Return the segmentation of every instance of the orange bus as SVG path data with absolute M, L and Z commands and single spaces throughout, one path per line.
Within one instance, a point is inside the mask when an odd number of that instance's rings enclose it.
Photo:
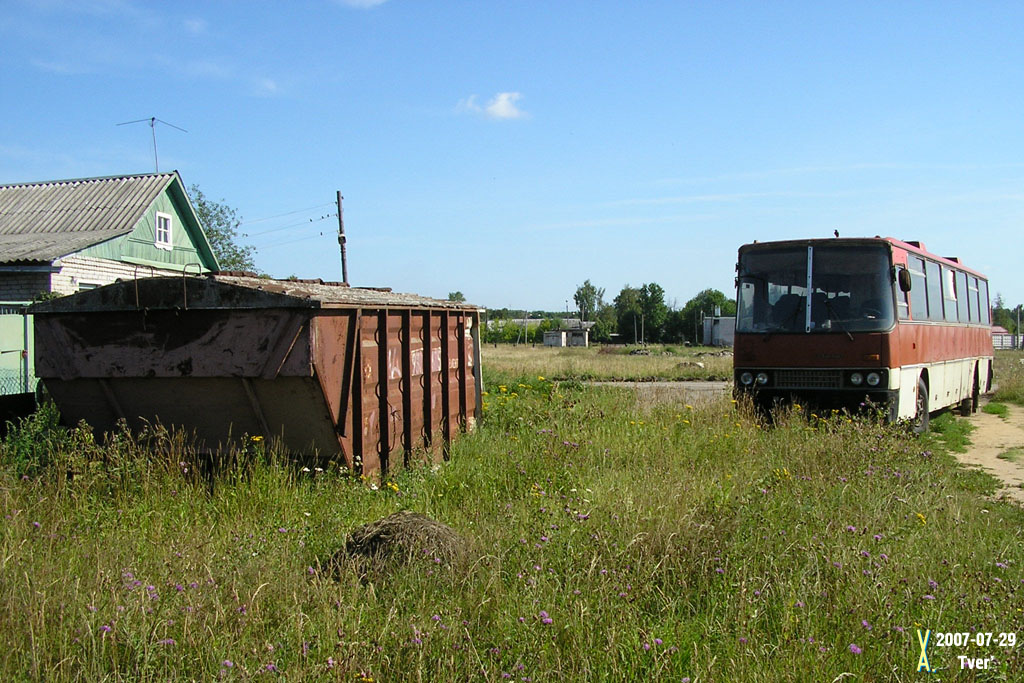
M 795 400 L 824 409 L 856 409 L 869 405 L 883 409 L 888 420 L 910 420 L 916 431 L 926 431 L 930 413 L 954 405 L 965 415 L 977 410 L 979 393 L 991 389 L 993 351 L 987 278 L 953 258 L 939 257 L 926 251 L 922 243 L 877 237 L 797 240 L 746 244 L 739 249 L 737 269 L 737 309 L 733 375 L 737 394 L 749 394 L 760 408 Z

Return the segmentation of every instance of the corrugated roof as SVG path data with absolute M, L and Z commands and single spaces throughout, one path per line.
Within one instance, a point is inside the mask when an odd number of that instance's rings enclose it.
M 0 186 L 0 262 L 48 262 L 87 247 L 131 232 L 145 211 L 177 176 L 176 172 L 167 173 L 51 181 Z
M 276 308 L 323 309 L 354 308 L 377 309 L 444 309 L 454 311 L 481 311 L 485 310 L 471 304 L 431 298 L 414 294 L 393 292 L 389 289 L 351 287 L 341 283 L 318 280 L 278 280 L 246 274 L 233 273 L 164 277 L 147 277 L 123 281 L 34 304 L 30 310 L 35 314 L 108 312 L 150 310 L 230 310 Z
M 335 282 L 325 282 L 321 280 L 278 280 L 245 275 L 225 274 L 213 274 L 205 276 L 218 282 L 255 289 L 266 292 L 319 302 L 322 307 L 386 307 L 439 308 L 484 310 L 470 303 L 436 299 L 415 294 L 394 292 L 387 288 L 369 288 L 353 287 Z

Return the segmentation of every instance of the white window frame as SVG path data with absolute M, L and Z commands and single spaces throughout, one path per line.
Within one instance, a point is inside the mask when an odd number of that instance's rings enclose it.
M 154 233 L 155 237 L 154 244 L 156 248 L 169 251 L 173 250 L 173 218 L 171 214 L 160 212 L 155 212 Z M 166 234 L 162 235 L 161 224 L 162 219 L 166 219 Z

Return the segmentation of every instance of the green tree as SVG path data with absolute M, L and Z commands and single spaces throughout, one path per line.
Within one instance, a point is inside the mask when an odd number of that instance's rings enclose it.
M 664 327 L 668 316 L 668 308 L 664 301 L 664 289 L 656 283 L 646 283 L 639 289 L 639 301 L 641 312 L 642 337 L 644 342 L 659 342 L 663 340 Z
M 635 343 L 639 342 L 640 318 L 642 311 L 640 301 L 640 289 L 632 287 L 627 284 L 622 289 L 613 302 L 616 315 L 616 326 L 622 340 L 631 340 Z
M 701 326 L 703 317 L 714 316 L 716 307 L 718 307 L 722 316 L 734 315 L 736 311 L 736 301 L 727 298 L 725 294 L 718 290 L 709 288 L 702 291 L 688 301 L 669 326 L 673 335 L 681 334 L 684 339 L 689 340 L 696 344 L 701 342 L 702 333 Z
M 616 310 L 613 304 L 606 303 L 602 303 L 595 315 L 595 324 L 591 331 L 591 340 L 604 343 L 612 341 L 612 336 L 617 330 L 617 321 Z
M 996 326 L 1001 326 L 1011 333 L 1016 334 L 1016 308 L 1008 309 L 1001 294 L 997 293 L 992 304 L 992 324 Z
M 212 249 L 222 271 L 256 271 L 255 256 L 256 252 L 254 247 L 239 244 L 238 239 L 246 236 L 237 232 L 241 222 L 236 210 L 222 202 L 216 202 L 207 198 L 197 184 L 192 184 L 189 189 L 191 201 Z
M 465 302 L 466 300 L 464 294 L 460 291 L 456 291 L 448 293 L 448 300 L 454 302 Z
M 603 299 L 605 291 L 603 288 L 597 288 L 587 279 L 584 283 L 577 288 L 573 298 L 580 313 L 580 318 L 585 321 L 593 319 L 599 309 L 604 303 Z

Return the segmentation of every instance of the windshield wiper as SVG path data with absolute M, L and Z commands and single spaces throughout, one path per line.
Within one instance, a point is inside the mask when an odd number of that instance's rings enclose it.
M 850 332 L 843 324 L 840 318 L 833 307 L 831 302 L 829 299 L 825 299 L 825 306 L 829 316 L 829 320 L 834 322 L 839 326 L 840 330 L 846 334 L 850 341 L 854 341 L 854 337 Z

